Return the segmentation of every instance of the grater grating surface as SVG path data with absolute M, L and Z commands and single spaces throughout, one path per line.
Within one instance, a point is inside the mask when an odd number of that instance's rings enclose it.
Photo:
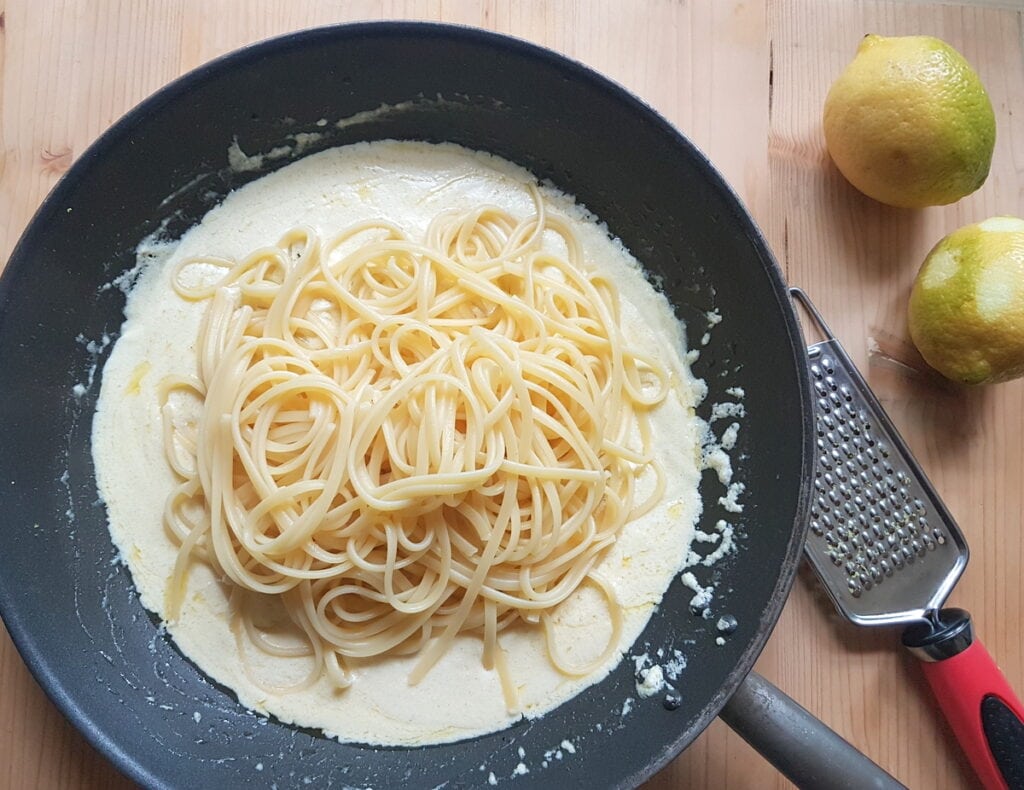
M 791 293 L 813 319 L 826 339 L 807 348 L 816 412 L 816 462 L 811 521 L 805 553 L 841 614 L 859 625 L 887 625 L 920 620 L 939 609 L 965 568 L 969 552 L 961 531 L 847 353 L 803 292 L 793 287 Z

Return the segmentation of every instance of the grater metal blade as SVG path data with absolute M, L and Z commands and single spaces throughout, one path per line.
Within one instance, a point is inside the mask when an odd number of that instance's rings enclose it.
M 836 606 L 845 617 L 859 625 L 902 624 L 935 616 L 967 565 L 969 551 L 964 536 L 863 377 L 802 289 L 790 288 L 792 296 L 806 311 L 826 340 L 809 345 L 807 351 L 816 411 L 816 460 L 811 522 L 804 552 Z

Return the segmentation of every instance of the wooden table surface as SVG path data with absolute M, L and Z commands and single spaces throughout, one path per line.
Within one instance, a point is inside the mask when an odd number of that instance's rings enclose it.
M 410 18 L 465 23 L 516 35 L 569 54 L 629 87 L 663 113 L 706 152 L 742 197 L 768 238 L 789 280 L 809 291 L 874 388 L 967 535 L 973 559 L 950 601 L 973 612 L 977 628 L 1017 689 L 1024 689 L 1024 479 L 1024 381 L 966 392 L 923 374 L 905 329 L 907 293 L 920 261 L 936 240 L 960 225 L 998 214 L 1024 215 L 1024 59 L 1022 53 L 1023 4 L 1010 2 L 931 3 L 870 0 L 550 0 L 539 2 L 446 0 L 233 2 L 190 0 L 44 2 L 40 0 L 0 0 L 0 263 L 7 257 L 38 204 L 75 158 L 125 111 L 173 78 L 224 52 L 269 36 L 320 24 L 361 19 Z M 981 190 L 950 207 L 913 211 L 887 208 L 861 196 L 845 183 L 828 159 L 820 126 L 820 110 L 830 82 L 852 58 L 861 36 L 866 33 L 936 35 L 955 45 L 978 70 L 996 108 L 998 135 L 991 176 Z M 805 568 L 757 668 L 911 788 L 972 787 L 970 771 L 943 723 L 912 659 L 897 647 L 896 633 L 855 628 L 837 617 Z M 0 635 L 0 787 L 117 788 L 131 786 L 68 725 L 32 679 L 5 632 Z M 717 720 L 685 753 L 648 784 L 652 790 L 680 787 L 768 788 L 788 785 L 756 754 Z

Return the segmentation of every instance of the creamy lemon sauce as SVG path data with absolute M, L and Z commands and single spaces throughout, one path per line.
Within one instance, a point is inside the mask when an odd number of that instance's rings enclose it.
M 242 705 L 347 741 L 407 745 L 456 740 L 503 728 L 521 716 L 540 716 L 607 675 L 639 635 L 672 579 L 685 563 L 701 506 L 698 492 L 701 426 L 693 411 L 703 389 L 686 367 L 683 331 L 665 299 L 647 283 L 637 263 L 601 225 L 565 195 L 547 187 L 541 191 L 547 208 L 569 218 L 582 242 L 586 265 L 611 279 L 619 291 L 624 332 L 634 346 L 654 353 L 672 374 L 671 393 L 652 415 L 654 449 L 668 476 L 665 496 L 649 514 L 626 525 L 598 570 L 624 609 L 624 625 L 616 654 L 599 669 L 583 677 L 566 677 L 551 666 L 541 629 L 521 624 L 500 635 L 523 709 L 518 714 L 507 711 L 497 674 L 482 667 L 480 638 L 463 634 L 421 683 L 410 686 L 407 677 L 416 657 L 392 657 L 350 661 L 355 681 L 348 689 L 335 689 L 325 677 L 303 692 L 272 694 L 265 687 L 300 679 L 308 670 L 308 659 L 271 657 L 250 644 L 241 656 L 229 626 L 228 586 L 199 561 L 191 571 L 181 616 L 167 628 L 181 649 L 208 675 L 236 692 Z M 442 211 L 494 204 L 521 218 L 534 210 L 526 185 L 535 181 L 528 172 L 497 158 L 452 145 L 378 142 L 329 150 L 298 161 L 235 192 L 176 244 L 145 246 L 138 251 L 147 263 L 127 302 L 125 326 L 104 369 L 92 444 L 100 492 L 108 507 L 111 534 L 147 608 L 163 617 L 166 585 L 179 548 L 162 525 L 164 503 L 176 480 L 165 458 L 157 387 L 166 376 L 196 373 L 196 337 L 206 302 L 190 303 L 175 294 L 169 278 L 175 261 L 197 255 L 242 258 L 256 248 L 274 243 L 289 228 L 304 223 L 327 235 L 363 220 L 384 219 L 402 227 L 411 239 L 422 238 L 431 219 Z M 558 608 L 556 635 L 560 650 L 580 664 L 601 654 L 611 633 L 606 601 L 586 585 Z

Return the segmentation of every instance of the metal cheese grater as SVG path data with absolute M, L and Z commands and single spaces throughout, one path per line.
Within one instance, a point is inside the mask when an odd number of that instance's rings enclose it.
M 790 291 L 810 315 L 826 340 L 810 345 L 807 350 L 816 408 L 816 464 L 810 530 L 805 553 L 841 614 L 859 625 L 881 625 L 916 622 L 939 610 L 965 568 L 969 553 L 965 538 L 858 370 L 803 291 L 795 288 Z
M 1024 787 L 1024 708 L 982 644 L 974 638 L 969 614 L 961 609 L 941 609 L 967 564 L 969 553 L 964 536 L 859 371 L 804 292 L 791 287 L 791 296 L 805 309 L 825 339 L 806 348 L 815 402 L 816 455 L 813 504 L 805 553 L 840 613 L 857 625 L 905 625 L 902 643 L 923 662 L 923 670 L 950 724 L 985 788 Z

